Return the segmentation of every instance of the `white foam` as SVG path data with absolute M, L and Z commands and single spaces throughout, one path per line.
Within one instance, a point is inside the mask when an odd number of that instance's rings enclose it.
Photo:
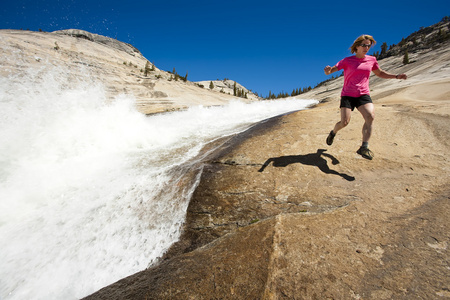
M 220 136 L 227 135 L 243 130 L 250 124 L 278 114 L 307 107 L 316 101 L 282 100 L 266 101 L 249 104 L 233 102 L 223 107 L 193 107 L 188 110 L 146 117 L 135 110 L 133 96 L 122 95 L 109 104 L 101 84 L 93 83 L 89 76 L 75 84 L 67 76 L 68 71 L 48 67 L 0 79 L 0 135 L 0 299 L 76 299 L 87 295 L 121 278 L 144 269 L 164 253 L 179 236 L 189 198 L 199 177 L 201 166 L 183 166 L 196 155 L 206 143 Z

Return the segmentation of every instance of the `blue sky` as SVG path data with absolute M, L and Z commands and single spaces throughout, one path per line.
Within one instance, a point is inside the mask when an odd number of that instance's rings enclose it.
M 438 22 L 450 12 L 449 0 L 407 1 L 402 0 L 390 1 L 293 1 L 287 0 L 269 1 L 225 0 L 219 1 L 181 1 L 177 0 L 121 1 L 51 0 L 45 1 L 11 0 L 3 2 L 0 8 L 0 29 L 23 29 L 51 31 L 74 28 L 111 37 L 131 44 L 140 50 L 143 55 L 160 69 L 172 71 L 174 67 L 181 76 L 187 73 L 189 81 L 232 79 L 263 96 L 269 93 L 290 92 L 294 89 L 312 86 L 330 77 L 323 74 L 323 67 L 334 64 L 343 57 L 351 55 L 348 49 L 356 37 L 362 34 L 372 34 L 379 44 L 372 51 L 377 51 L 382 43 L 394 44 L 415 31 Z

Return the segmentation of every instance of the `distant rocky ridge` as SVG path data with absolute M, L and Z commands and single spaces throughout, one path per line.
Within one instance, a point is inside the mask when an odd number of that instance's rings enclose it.
M 236 97 L 231 93 L 222 93 L 217 90 L 211 90 L 207 87 L 202 88 L 198 83 L 180 79 L 172 73 L 158 69 L 133 46 L 111 38 L 75 29 L 69 29 L 53 32 L 36 32 L 17 30 L 0 30 L 0 41 L 4 59 L 0 60 L 0 75 L 17 74 L 21 76 L 28 76 L 23 72 L 29 69 L 41 69 L 45 63 L 47 69 L 56 68 L 81 80 L 96 81 L 105 86 L 108 98 L 112 100 L 120 94 L 132 95 L 136 100 L 136 107 L 141 113 L 148 114 L 176 110 L 198 105 L 208 106 L 215 105 L 223 105 L 233 100 L 250 101 L 261 99 L 250 93 L 248 99 Z M 89 78 L 85 77 L 88 72 Z
M 72 37 L 81 38 L 104 45 L 108 47 L 114 48 L 118 50 L 123 51 L 133 56 L 136 55 L 142 56 L 141 52 L 136 48 L 130 44 L 126 43 L 107 37 L 100 35 L 94 34 L 83 30 L 73 29 L 66 30 L 62 30 L 53 32 L 53 33 L 67 35 Z M 200 87 L 209 89 L 209 83 L 213 81 L 214 87 L 212 91 L 220 92 L 229 95 L 236 96 L 235 89 L 239 90 L 242 95 L 238 97 L 254 100 L 260 100 L 260 98 L 247 88 L 236 82 L 228 79 L 225 79 L 221 81 L 216 80 L 212 81 L 202 81 L 194 82 Z M 159 74 L 154 76 L 161 78 L 161 74 Z M 170 75 L 167 75 L 166 78 L 174 77 Z M 168 73 L 173 75 L 169 70 Z
M 107 37 L 100 35 L 94 34 L 83 30 L 73 29 L 54 31 L 53 33 L 71 36 L 71 37 L 82 38 L 94 42 L 105 45 L 109 47 L 114 48 L 118 50 L 123 51 L 133 56 L 138 55 L 142 56 L 141 52 L 136 48 L 130 44 L 126 43 Z M 259 100 L 261 99 L 250 90 L 235 81 L 228 79 L 220 80 L 206 81 L 200 81 L 194 82 L 200 87 L 209 89 L 210 82 L 213 82 L 214 88 L 211 90 L 219 92 L 230 95 L 236 96 L 235 89 L 241 91 L 242 95 L 240 98 L 245 98 L 253 100 Z M 167 72 L 171 74 L 170 70 Z

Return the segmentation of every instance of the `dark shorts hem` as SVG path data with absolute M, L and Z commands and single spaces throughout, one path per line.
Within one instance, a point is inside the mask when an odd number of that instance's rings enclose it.
M 355 107 L 357 108 L 362 105 L 370 103 L 373 103 L 371 98 L 370 95 L 362 95 L 359 97 L 341 96 L 340 107 L 340 108 L 345 107 L 345 108 L 349 108 L 353 111 Z

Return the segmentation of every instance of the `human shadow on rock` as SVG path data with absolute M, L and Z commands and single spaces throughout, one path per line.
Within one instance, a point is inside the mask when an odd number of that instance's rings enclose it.
M 328 174 L 338 175 L 346 180 L 350 181 L 354 181 L 355 177 L 349 175 L 344 173 L 340 173 L 336 171 L 329 168 L 327 160 L 324 157 L 330 158 L 333 165 L 339 164 L 339 160 L 333 156 L 327 153 L 323 153 L 327 150 L 325 149 L 318 149 L 316 153 L 312 153 L 304 155 L 296 155 L 284 156 L 273 158 L 269 158 L 257 172 L 263 172 L 268 165 L 272 162 L 274 167 L 285 167 L 291 164 L 296 163 L 300 163 L 304 165 L 317 166 L 323 173 Z

